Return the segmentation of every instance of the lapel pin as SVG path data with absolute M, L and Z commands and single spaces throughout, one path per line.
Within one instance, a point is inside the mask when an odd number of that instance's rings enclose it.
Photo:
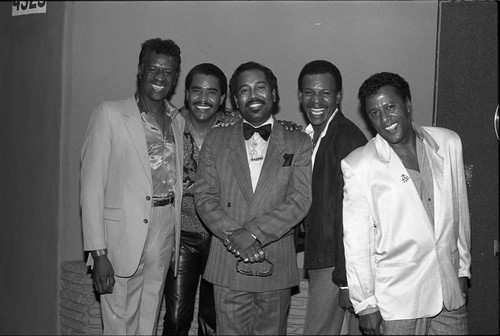
M 401 179 L 403 183 L 405 183 L 409 181 L 410 179 L 410 177 L 404 174 L 401 174 Z

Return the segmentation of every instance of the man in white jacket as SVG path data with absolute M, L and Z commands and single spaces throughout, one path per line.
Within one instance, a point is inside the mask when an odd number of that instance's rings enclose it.
M 461 141 L 456 132 L 436 127 L 422 127 L 412 123 L 412 108 L 409 84 L 397 74 L 384 72 L 373 75 L 362 84 L 358 96 L 362 110 L 366 112 L 377 135 L 364 146 L 355 150 L 341 162 L 345 181 L 343 210 L 344 239 L 348 287 L 355 312 L 360 315 L 360 329 L 366 334 L 468 334 L 466 305 L 468 281 L 470 277 L 470 226 Z

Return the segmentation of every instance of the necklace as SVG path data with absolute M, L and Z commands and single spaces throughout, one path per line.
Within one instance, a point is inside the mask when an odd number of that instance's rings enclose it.
M 185 119 L 188 121 L 187 125 L 190 133 L 191 133 L 193 140 L 194 138 L 195 143 L 198 148 L 200 151 L 203 144 L 205 134 L 206 136 L 206 131 L 203 135 L 196 131 L 189 117 Z
M 215 117 L 211 124 L 208 128 L 202 127 L 206 130 L 202 133 L 197 131 L 194 126 L 192 122 L 192 116 L 190 111 L 189 113 L 186 118 L 185 118 L 187 122 L 186 124 L 199 150 L 201 150 L 207 130 L 213 127 L 217 119 Z
M 259 141 L 257 141 L 252 137 L 249 142 L 250 147 L 251 147 L 249 151 L 251 161 L 260 161 L 264 159 L 263 155 L 258 153 L 256 147 L 264 140 L 261 138 L 260 137 Z

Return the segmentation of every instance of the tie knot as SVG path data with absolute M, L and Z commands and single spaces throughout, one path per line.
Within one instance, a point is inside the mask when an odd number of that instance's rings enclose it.
M 271 124 L 267 124 L 260 127 L 254 127 L 248 123 L 244 123 L 243 126 L 243 131 L 245 140 L 248 140 L 252 137 L 255 132 L 258 132 L 261 137 L 266 141 L 268 140 L 271 133 Z

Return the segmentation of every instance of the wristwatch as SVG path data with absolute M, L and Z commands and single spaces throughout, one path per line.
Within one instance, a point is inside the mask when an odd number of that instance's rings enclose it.
M 107 249 L 97 249 L 99 250 L 94 250 L 90 251 L 91 254 L 93 258 L 94 258 L 98 257 L 102 255 L 106 255 L 108 254 Z

